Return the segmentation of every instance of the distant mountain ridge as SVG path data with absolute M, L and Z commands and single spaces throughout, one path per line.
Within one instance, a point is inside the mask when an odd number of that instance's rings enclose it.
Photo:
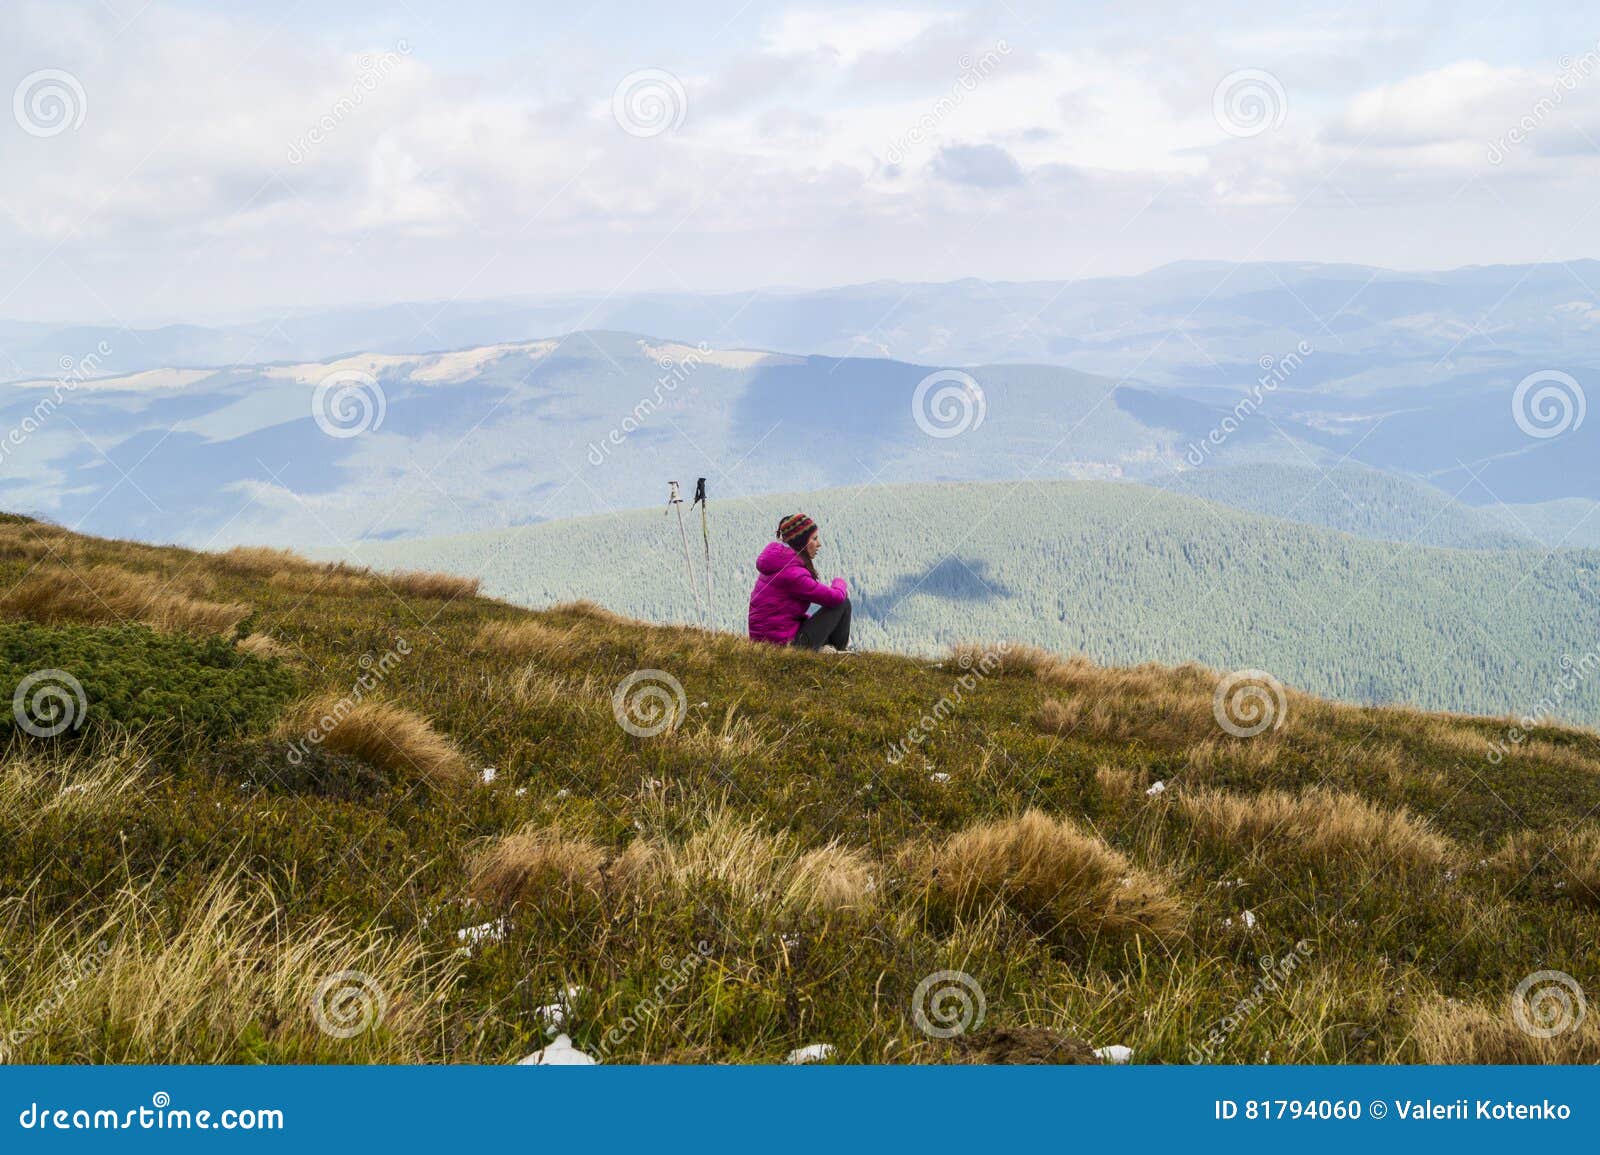
M 1181 449 L 1172 424 L 1198 421 L 1194 405 L 1055 366 L 987 366 L 954 378 L 950 397 L 918 389 L 937 369 L 880 359 L 809 357 L 697 346 L 628 333 L 588 332 L 430 354 L 362 353 L 331 361 L 243 366 L 223 370 L 164 369 L 77 382 L 66 394 L 48 378 L 0 389 L 0 423 L 32 431 L 0 463 L 0 498 L 12 507 L 77 528 L 211 546 L 248 542 L 310 546 L 498 527 L 633 507 L 665 498 L 666 479 L 711 475 L 721 492 L 753 494 L 789 488 L 1018 477 L 1140 477 L 1169 472 Z M 1267 447 L 1263 425 L 1234 443 L 1241 455 Z
M 663 497 L 665 479 L 706 474 L 728 495 L 902 482 L 1075 478 L 1147 480 L 1256 511 L 1381 538 L 1472 548 L 1535 543 L 1576 546 L 1600 544 L 1594 422 L 1538 441 L 1511 419 L 1511 383 L 1485 374 L 1439 386 L 1336 401 L 1295 386 L 1315 356 L 1278 360 L 1271 390 L 1253 384 L 1232 400 L 1218 392 L 1149 387 L 1048 365 L 989 365 L 958 371 L 875 358 L 803 356 L 614 332 L 584 332 L 425 353 L 364 352 L 322 361 L 282 361 L 225 368 L 157 368 L 119 376 L 69 375 L 0 386 L 0 429 L 10 428 L 0 460 L 0 500 L 74 528 L 209 546 L 256 542 L 314 546 L 502 527 L 634 507 Z M 1348 416 L 1327 419 L 1336 403 Z
M 1306 379 L 1359 381 L 1377 356 L 1454 373 L 1471 365 L 1504 364 L 1509 353 L 1561 359 L 1584 347 L 1600 323 L 1600 304 L 1586 286 L 1600 283 L 1600 260 L 1420 272 L 1309 262 L 1178 262 L 1135 275 L 1064 281 L 1005 282 L 970 278 L 940 283 L 877 282 L 833 288 L 574 294 L 472 301 L 413 302 L 367 307 L 294 308 L 250 322 L 145 329 L 0 321 L 0 378 L 55 374 L 62 357 L 77 357 L 104 338 L 114 347 L 113 372 L 160 367 L 210 367 L 285 359 L 323 360 L 357 350 L 406 354 L 519 340 L 531 334 L 594 329 L 669 334 L 692 343 L 765 348 L 795 354 L 875 357 L 955 366 L 1002 362 L 1052 363 L 1169 385 L 1228 387 L 1251 378 L 1257 357 L 1287 348 L 1300 336 L 1318 337 L 1326 355 Z M 1491 310 L 1496 320 L 1490 335 L 1476 328 Z

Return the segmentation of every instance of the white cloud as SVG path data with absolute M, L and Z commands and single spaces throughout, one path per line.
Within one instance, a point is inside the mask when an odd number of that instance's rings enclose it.
M 1041 28 L 986 14 L 901 8 L 785 8 L 700 55 L 637 57 L 602 39 L 540 57 L 539 43 L 509 44 L 487 64 L 444 58 L 426 32 L 312 37 L 235 17 L 153 3 L 130 21 L 102 6 L 23 3 L 0 11 L 0 81 L 51 66 L 80 79 L 89 103 L 82 128 L 42 139 L 0 122 L 0 265 L 23 272 L 0 283 L 0 316 L 246 310 L 266 303 L 437 297 L 575 288 L 720 286 L 948 275 L 1061 276 L 1084 265 L 1115 272 L 1186 256 L 1347 257 L 1417 265 L 1493 259 L 1556 241 L 1587 207 L 1596 159 L 1584 136 L 1600 136 L 1600 70 L 1581 76 L 1548 108 L 1564 66 L 1475 57 L 1397 72 L 1418 32 L 1349 18 L 1330 34 L 1285 23 L 1191 35 Z M 1291 109 L 1282 126 L 1250 139 L 1231 138 L 1212 117 L 1212 88 L 1239 67 L 1276 68 Z M 642 140 L 611 119 L 611 91 L 622 76 L 643 66 L 671 66 L 689 99 L 678 130 Z M 1528 203 L 1521 185 L 1539 183 L 1538 203 L 1515 228 L 1457 192 L 1475 178 L 1514 207 Z M 1538 122 L 1493 165 L 1485 149 L 1532 114 Z M 1447 219 L 1478 220 L 1442 237 L 1418 228 L 1448 202 Z M 957 246 L 931 258 L 930 234 Z
M 847 67 L 865 56 L 892 52 L 910 45 L 935 26 L 949 22 L 949 18 L 938 14 L 912 10 L 806 9 L 791 8 L 783 10 L 763 34 L 764 47 L 772 54 L 782 56 L 821 56 Z

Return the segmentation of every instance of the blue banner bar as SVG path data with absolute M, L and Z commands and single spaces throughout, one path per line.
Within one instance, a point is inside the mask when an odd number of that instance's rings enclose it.
M 741 1068 L 337 1067 L 20 1067 L 0 1069 L 0 1151 L 42 1151 L 64 1146 L 130 1150 L 237 1144 L 303 1151 L 447 1151 L 501 1143 L 575 1152 L 618 1149 L 704 1152 L 732 1147 L 816 1151 L 993 1149 L 1015 1141 L 1042 1144 L 1044 1150 L 1144 1151 L 1168 1142 L 1184 1153 L 1261 1144 L 1298 1151 L 1417 1151 L 1447 1140 L 1455 1151 L 1513 1143 L 1600 1139 L 1600 1076 L 1593 1067 L 1103 1067 Z

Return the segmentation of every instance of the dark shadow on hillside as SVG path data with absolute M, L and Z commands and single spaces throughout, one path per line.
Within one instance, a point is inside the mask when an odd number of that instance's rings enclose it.
M 869 618 L 882 619 L 890 615 L 901 600 L 913 594 L 925 595 L 953 602 L 975 604 L 1009 598 L 1013 595 L 1007 586 L 989 572 L 989 563 L 983 559 L 947 557 L 919 574 L 907 574 L 899 577 L 885 590 L 853 591 L 857 612 Z
M 874 462 L 887 445 L 921 438 L 909 407 L 918 382 L 930 371 L 924 368 L 880 359 L 811 357 L 800 363 L 783 363 L 762 368 L 753 374 L 733 410 L 732 443 L 742 451 L 761 443 L 776 426 L 782 429 L 780 441 L 766 445 L 766 453 L 786 451 L 834 468 L 853 468 L 857 461 Z

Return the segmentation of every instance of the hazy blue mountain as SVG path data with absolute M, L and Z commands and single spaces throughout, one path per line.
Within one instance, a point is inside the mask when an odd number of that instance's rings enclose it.
M 1600 306 L 1590 286 L 1600 284 L 1600 261 L 1537 265 L 1476 267 L 1440 272 L 1404 272 L 1343 264 L 1180 262 L 1137 275 L 1072 281 L 905 283 L 889 281 L 816 290 L 773 288 L 723 293 L 664 292 L 575 295 L 278 311 L 252 322 L 213 326 L 178 337 L 112 331 L 119 371 L 174 365 L 222 365 L 285 358 L 320 360 L 357 350 L 408 353 L 524 340 L 531 336 L 593 328 L 662 334 L 687 342 L 833 356 L 868 356 L 941 366 L 1018 362 L 1056 364 L 1161 386 L 1232 392 L 1257 377 L 1262 356 L 1279 357 L 1305 339 L 1318 351 L 1297 374 L 1294 387 L 1355 398 L 1399 387 L 1433 387 L 1461 374 L 1566 369 L 1593 354 Z M 55 373 L 58 356 L 82 356 L 84 336 L 65 327 L 32 326 L 13 334 L 0 321 L 0 377 Z
M 587 334 L 425 355 L 361 354 L 326 363 L 287 363 L 218 370 L 162 370 L 80 384 L 0 459 L 0 504 L 84 530 L 205 545 L 254 540 L 300 546 L 504 526 L 632 507 L 665 499 L 667 479 L 706 475 L 723 496 L 807 487 L 973 479 L 1154 476 L 1171 473 L 1186 429 L 1206 419 L 1198 405 L 1054 366 L 979 366 L 943 412 L 932 394 L 915 410 L 918 388 L 931 369 L 877 358 L 825 358 L 697 349 L 618 332 Z M 0 427 L 25 428 L 56 392 L 49 381 L 4 388 Z M 349 398 L 348 422 L 315 420 L 318 383 L 364 372 Z M 1236 438 L 1233 451 L 1245 457 L 1264 441 L 1265 424 Z
M 1471 546 L 1509 544 L 1509 538 L 1588 542 L 1580 505 L 1600 497 L 1596 421 L 1546 439 L 1530 436 L 1511 416 L 1512 383 L 1494 374 L 1463 375 L 1441 385 L 1337 402 L 1292 387 L 1315 356 L 1296 360 L 1282 384 L 1234 397 L 1118 381 L 1048 364 L 974 366 L 974 390 L 915 400 L 934 367 L 871 357 L 800 356 L 694 346 L 626 333 L 589 332 L 433 353 L 359 353 L 331 360 L 155 370 L 62 385 L 48 377 L 0 387 L 0 429 L 11 430 L 0 453 L 0 503 L 92 532 L 203 544 L 249 541 L 324 544 L 500 527 L 633 507 L 663 497 L 665 481 L 706 475 L 727 495 L 897 482 L 1070 478 L 1160 480 L 1237 506 L 1377 537 Z M 320 382 L 355 373 L 370 376 L 349 398 L 351 428 L 323 429 L 313 415 Z M 1384 483 L 1352 476 L 1337 505 L 1322 470 L 1364 465 L 1392 475 Z M 1482 523 L 1462 508 L 1505 505 L 1542 529 L 1519 526 L 1513 513 Z M 1228 472 L 1268 464 L 1277 472 Z
M 782 516 L 800 509 L 817 518 L 824 538 L 819 570 L 851 579 L 861 645 L 931 653 L 955 641 L 1017 639 L 1114 662 L 1197 660 L 1228 668 L 1260 667 L 1306 689 L 1363 702 L 1410 702 L 1434 708 L 1497 714 L 1543 712 L 1593 724 L 1600 721 L 1600 680 L 1574 679 L 1561 661 L 1579 664 L 1595 640 L 1600 554 L 1591 551 L 1457 550 L 1382 542 L 1251 514 L 1157 488 L 1129 484 L 1052 482 L 900 486 L 781 495 L 712 505 L 717 625 L 740 631 L 757 554 Z M 584 597 L 630 615 L 661 621 L 693 621 L 696 614 L 675 519 L 649 510 L 433 540 L 371 544 L 354 551 L 354 560 L 385 567 L 425 567 L 484 577 L 487 592 L 535 607 Z M 691 551 L 699 557 L 698 521 L 691 523 Z
M 1184 490 L 1271 514 L 1402 541 L 1429 524 L 1443 492 L 1449 505 L 1419 541 L 1500 545 L 1497 533 L 1553 544 L 1595 543 L 1586 513 L 1600 498 L 1600 419 L 1584 421 L 1585 385 L 1600 379 L 1599 306 L 1585 290 L 1600 278 L 1595 262 L 1405 273 L 1348 265 L 1183 263 L 1138 276 L 1069 282 L 905 284 L 731 294 L 668 293 L 296 310 L 255 323 L 142 331 L 0 323 L 0 372 L 33 378 L 0 387 L 0 429 L 20 429 L 68 362 L 104 347 L 94 387 L 80 386 L 42 426 L 0 454 L 0 503 L 99 533 L 188 541 L 334 542 L 505 526 L 633 507 L 656 498 L 669 477 L 714 476 L 724 492 L 744 494 L 890 482 L 1040 478 L 1164 479 L 1192 469 Z M 313 392 L 328 373 L 368 366 L 384 390 L 384 422 L 359 438 L 327 437 L 310 418 Z M 912 420 L 911 397 L 927 374 L 959 364 L 982 384 L 982 420 L 957 437 L 930 437 Z M 1396 480 L 1358 495 L 1349 514 L 1325 503 L 1321 471 L 1337 466 L 1378 470 Z M 1515 403 L 1519 382 L 1536 373 L 1563 373 L 1546 414 Z M 1263 464 L 1302 472 L 1204 478 L 1211 471 Z M 1462 505 L 1493 512 L 1498 520 L 1472 527 Z

